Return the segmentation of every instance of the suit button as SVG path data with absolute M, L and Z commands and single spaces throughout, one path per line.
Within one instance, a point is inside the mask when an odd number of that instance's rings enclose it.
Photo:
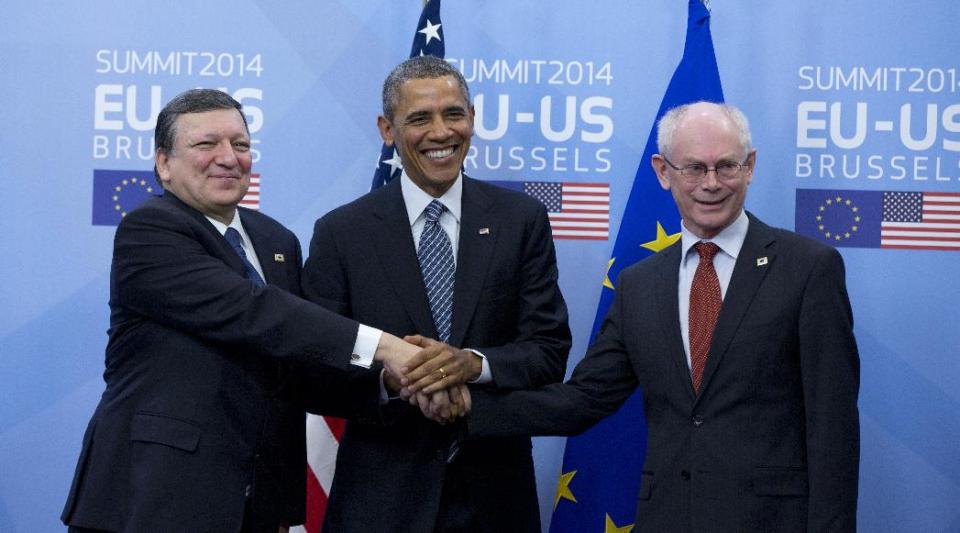
M 682 470 L 680 473 L 681 478 L 684 480 L 688 480 L 690 479 L 690 475 L 689 471 L 685 470 Z
M 702 415 L 695 415 L 692 420 L 695 427 L 700 427 L 704 424 L 704 419 Z

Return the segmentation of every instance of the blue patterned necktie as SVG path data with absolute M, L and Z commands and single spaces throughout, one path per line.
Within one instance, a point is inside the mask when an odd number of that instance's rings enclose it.
M 433 200 L 424 210 L 426 221 L 419 243 L 418 258 L 427 293 L 429 304 L 439 340 L 447 343 L 450 337 L 455 266 L 450 239 L 439 223 L 439 219 L 445 208 L 443 204 L 437 200 Z
M 238 231 L 232 227 L 228 227 L 224 235 L 226 239 L 240 258 L 246 270 L 246 277 L 255 283 L 258 287 L 262 287 L 266 284 L 263 279 L 248 259 L 242 245 L 242 238 Z

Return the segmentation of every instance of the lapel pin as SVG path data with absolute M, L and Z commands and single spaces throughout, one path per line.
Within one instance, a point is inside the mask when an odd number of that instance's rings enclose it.
M 757 258 L 756 263 L 757 266 L 764 266 L 768 264 L 768 257 L 764 256 L 764 257 Z
M 490 231 L 488 227 L 482 227 L 484 228 L 480 228 L 478 232 L 481 235 L 489 235 L 490 233 Z
M 281 263 L 285 262 L 285 258 L 284 254 L 279 253 L 275 253 L 274 256 L 274 261 L 277 262 Z

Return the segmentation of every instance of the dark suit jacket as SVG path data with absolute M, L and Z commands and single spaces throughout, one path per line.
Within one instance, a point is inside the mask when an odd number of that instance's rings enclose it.
M 348 423 L 339 449 L 336 472 L 326 514 L 326 532 L 431 532 L 439 515 L 459 519 L 472 531 L 540 531 L 530 438 L 485 439 L 465 445 L 449 467 L 445 462 L 452 436 L 450 429 L 425 420 L 419 412 L 400 400 L 389 406 L 397 409 L 391 425 L 376 427 Z M 527 196 L 464 177 L 460 234 L 455 283 L 450 345 L 479 350 L 487 357 L 498 389 L 526 389 L 562 380 L 570 344 L 566 306 L 558 287 L 555 254 L 545 207 Z M 318 219 L 304 271 L 304 290 L 306 297 L 342 314 L 399 336 L 418 333 L 437 338 L 398 179 L 385 186 Z M 379 371 L 353 373 L 354 385 L 374 398 L 379 394 Z M 448 508 L 439 509 L 442 490 Z
M 783 230 L 771 228 L 751 216 L 749 229 L 724 299 L 704 373 L 701 395 L 695 395 L 681 339 L 678 318 L 679 243 L 623 271 L 616 286 L 616 295 L 597 340 L 567 383 L 503 396 L 475 394 L 469 432 L 476 435 L 569 434 L 579 433 L 620 406 L 639 384 L 643 392 L 648 429 L 648 446 L 639 497 L 637 529 L 650 532 L 855 531 L 858 480 L 859 436 L 858 412 L 859 362 L 841 257 L 835 249 Z
M 256 249 L 268 285 L 260 289 L 244 277 L 244 268 L 235 251 L 203 215 L 169 194 L 150 200 L 124 218 L 116 231 L 111 278 L 111 323 L 104 376 L 106 389 L 84 435 L 83 446 L 62 519 L 68 525 L 114 531 L 239 531 L 248 499 L 251 531 L 274 531 L 280 523 L 302 523 L 305 491 L 304 405 L 296 379 L 311 372 L 342 372 L 349 364 L 358 324 L 290 294 L 299 292 L 301 255 L 296 236 L 264 214 L 240 208 L 238 213 Z M 305 370 L 290 372 L 289 361 L 304 360 Z M 318 398 L 311 406 L 322 411 Z

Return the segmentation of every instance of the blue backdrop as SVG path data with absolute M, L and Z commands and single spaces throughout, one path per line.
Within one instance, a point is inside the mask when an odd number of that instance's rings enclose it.
M 59 2 L 14 0 L 5 4 L 0 22 L 0 181 L 6 202 L 0 216 L 3 259 L 0 278 L 0 531 L 61 531 L 58 515 L 69 485 L 84 427 L 101 392 L 112 230 L 94 210 L 124 211 L 128 197 L 151 183 L 129 182 L 114 201 L 96 196 L 95 178 L 113 170 L 143 173 L 151 168 L 153 119 L 164 102 L 186 88 L 201 86 L 225 88 L 247 106 L 261 182 L 260 208 L 293 229 L 306 244 L 315 218 L 367 191 L 381 144 L 375 125 L 382 79 L 393 65 L 406 58 L 422 1 L 232 2 L 213 0 L 185 7 L 153 2 Z M 807 225 L 807 209 L 835 195 L 859 199 L 862 191 L 960 193 L 960 34 L 955 30 L 960 8 L 951 0 L 912 2 L 877 0 L 782 2 L 713 2 L 711 30 L 726 101 L 741 106 L 751 119 L 759 159 L 746 206 L 769 224 L 804 230 L 839 245 L 845 259 L 862 360 L 860 525 L 863 531 L 960 531 L 960 393 L 953 384 L 960 382 L 957 251 L 858 247 L 846 227 Z M 477 104 L 477 134 L 466 171 L 484 179 L 610 184 L 610 239 L 556 241 L 562 287 L 569 304 L 575 341 L 570 366 L 583 356 L 616 232 L 652 122 L 682 50 L 688 12 L 686 0 L 579 2 L 447 1 L 442 10 L 447 59 L 465 71 Z M 543 437 L 534 441 L 544 525 L 549 523 L 565 440 Z M 799 190 L 831 191 L 814 199 Z

